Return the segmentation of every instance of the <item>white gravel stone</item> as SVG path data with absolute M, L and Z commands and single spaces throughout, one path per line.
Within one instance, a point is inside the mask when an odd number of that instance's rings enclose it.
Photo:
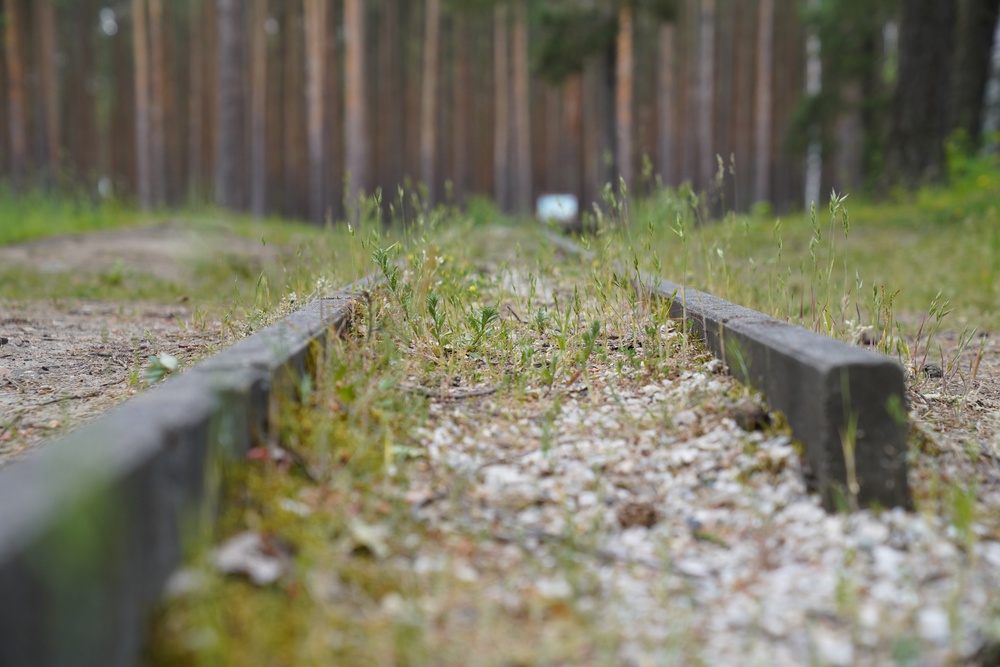
M 832 667 L 849 667 L 855 663 L 854 647 L 846 633 L 837 632 L 820 627 L 815 630 L 813 636 L 820 664 L 828 665 Z
M 425 467 L 408 475 L 409 488 L 401 493 L 422 521 L 444 533 L 475 535 L 485 556 L 454 562 L 418 553 L 412 560 L 412 572 L 425 576 L 449 571 L 471 584 L 499 579 L 504 583 L 482 593 L 510 612 L 529 610 L 531 593 L 593 611 L 603 629 L 620 639 L 617 665 L 679 664 L 796 666 L 892 664 L 899 639 L 919 643 L 921 665 L 954 664 L 977 648 L 975 639 L 990 620 L 1000 586 L 1000 540 L 977 523 L 972 557 L 946 517 L 897 509 L 830 516 L 807 490 L 796 446 L 786 434 L 743 432 L 725 416 L 725 408 L 742 390 L 722 374 L 722 362 L 688 363 L 667 379 L 632 368 L 624 350 L 606 350 L 607 361 L 594 359 L 588 368 L 588 387 L 538 387 L 522 404 L 505 405 L 499 394 L 489 409 L 431 403 L 431 422 L 413 435 L 426 452 Z M 552 422 L 544 421 L 559 391 L 561 408 Z M 948 612 L 953 606 L 963 630 L 953 635 Z M 527 281 L 512 269 L 510 278 L 528 295 Z M 618 342 L 642 338 L 625 330 L 616 332 Z M 555 288 L 538 281 L 537 298 Z
M 918 615 L 918 624 L 920 636 L 928 641 L 940 644 L 945 644 L 949 642 L 951 637 L 951 629 L 948 614 L 942 609 L 938 607 L 930 607 L 919 610 Z

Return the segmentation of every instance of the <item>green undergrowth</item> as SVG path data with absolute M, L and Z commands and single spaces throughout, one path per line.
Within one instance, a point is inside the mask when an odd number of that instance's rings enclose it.
M 277 583 L 257 587 L 242 576 L 221 574 L 211 563 L 211 547 L 202 541 L 190 543 L 186 582 L 156 615 L 147 665 L 420 665 L 615 664 L 620 638 L 601 616 L 601 607 L 583 606 L 574 595 L 557 601 L 540 597 L 514 607 L 503 604 L 503 571 L 481 570 L 478 580 L 463 579 L 457 566 L 421 573 L 415 564 L 428 555 L 453 564 L 481 557 L 491 527 L 445 530 L 414 518 L 406 480 L 430 468 L 428 450 L 414 432 L 431 419 L 434 401 L 490 395 L 489 411 L 531 409 L 543 432 L 538 446 L 543 454 L 551 444 L 562 398 L 570 391 L 596 390 L 595 363 L 611 364 L 621 382 L 657 381 L 704 362 L 703 351 L 683 335 L 674 335 L 666 304 L 645 302 L 630 286 L 635 270 L 647 270 L 834 335 L 850 338 L 868 327 L 885 351 L 908 345 L 897 315 L 910 304 L 895 287 L 861 275 L 879 265 L 852 241 L 870 210 L 835 197 L 829 207 L 806 218 L 807 229 L 788 234 L 771 219 L 731 217 L 717 225 L 697 225 L 692 207 L 666 192 L 657 205 L 675 210 L 667 225 L 662 210 L 611 205 L 610 213 L 630 226 L 606 226 L 587 244 L 599 251 L 598 260 L 585 264 L 552 252 L 534 228 L 477 225 L 445 215 L 414 220 L 398 238 L 387 238 L 376 225 L 347 239 L 383 279 L 383 286 L 362 295 L 349 336 L 331 339 L 314 357 L 315 374 L 303 380 L 275 410 L 275 438 L 226 470 L 224 509 L 212 539 L 215 545 L 246 530 L 262 537 L 270 554 L 285 554 L 291 567 Z M 565 572 L 578 573 L 588 536 L 571 535 L 555 561 Z M 930 299 L 927 334 L 945 317 L 947 293 Z M 677 640 L 686 664 L 696 664 L 697 647 L 683 637 Z M 456 478 L 434 492 L 462 499 L 462 481 Z M 521 564 L 530 579 L 552 565 L 529 559 Z M 997 213 L 984 201 L 969 224 L 979 224 Z M 932 207 L 924 198 L 947 197 L 935 191 L 921 194 L 909 207 Z M 966 500 L 953 504 L 968 515 Z
M 84 194 L 66 194 L 56 195 L 40 190 L 15 194 L 5 187 L 0 186 L 0 245 L 22 242 L 55 235 L 84 233 L 126 227 L 142 223 L 144 216 L 137 211 L 114 200 L 98 201 Z
M 884 326 L 879 311 L 890 307 L 911 333 L 934 304 L 948 304 L 953 327 L 970 326 L 988 330 L 1000 329 L 1000 261 L 1000 171 L 994 158 L 952 160 L 952 184 L 911 193 L 892 193 L 888 200 L 871 201 L 852 193 L 834 193 L 828 200 L 815 203 L 815 210 L 777 217 L 760 208 L 750 215 L 728 213 L 720 219 L 709 223 L 704 199 L 686 191 L 666 190 L 631 207 L 611 205 L 613 221 L 627 221 L 626 232 L 643 267 L 673 280 L 806 326 L 845 335 L 858 325 Z
M 888 200 L 872 201 L 836 192 L 807 212 L 776 217 L 760 206 L 751 214 L 726 213 L 720 220 L 709 217 L 711 195 L 698 196 L 687 189 L 661 191 L 649 198 L 627 203 L 607 189 L 605 211 L 598 223 L 598 237 L 585 242 L 610 259 L 852 343 L 868 345 L 901 361 L 908 369 L 921 369 L 928 360 L 943 365 L 949 378 L 959 375 L 959 355 L 969 351 L 962 373 L 967 378 L 974 374 L 977 333 L 1000 330 L 1000 261 L 1000 170 L 995 157 L 968 159 L 952 159 L 952 183 L 946 187 L 926 188 L 914 193 L 892 193 Z M 956 333 L 959 342 L 944 358 L 935 336 L 944 330 Z M 726 174 L 720 167 L 716 189 L 724 189 Z
M 112 204 L 98 205 L 31 194 L 16 200 L 7 195 L 0 197 L 0 244 L 47 238 L 36 263 L 11 262 L 0 265 L 0 301 L 23 303 L 39 300 L 70 303 L 78 299 L 125 303 L 134 302 L 174 303 L 191 314 L 183 319 L 184 326 L 201 331 L 222 326 L 224 338 L 240 337 L 283 316 L 309 300 L 361 278 L 370 266 L 362 245 L 352 242 L 355 231 L 344 224 L 317 226 L 274 219 L 262 220 L 212 209 L 144 214 Z M 103 232 L 130 239 L 121 253 L 102 250 L 103 238 L 78 237 L 91 232 Z M 377 225 L 377 220 L 367 219 L 365 225 Z
M 317 352 L 315 377 L 305 380 L 278 412 L 281 453 L 256 449 L 251 461 L 229 469 L 228 492 L 217 540 L 250 530 L 288 548 L 294 566 L 282 581 L 259 589 L 240 577 L 215 573 L 204 545 L 195 548 L 188 570 L 198 573 L 198 586 L 169 601 L 155 623 L 149 665 L 417 665 L 614 664 L 619 638 L 601 621 L 599 609 L 538 596 L 511 607 L 497 591 L 507 586 L 502 568 L 483 570 L 475 582 L 462 577 L 455 568 L 421 574 L 414 563 L 427 556 L 449 562 L 483 558 L 489 525 L 468 532 L 417 522 L 405 494 L 407 479 L 429 469 L 428 452 L 414 430 L 429 421 L 434 399 L 474 400 L 488 394 L 493 411 L 524 411 L 544 426 L 539 446 L 544 454 L 556 435 L 550 431 L 568 392 L 597 391 L 594 364 L 610 366 L 622 383 L 656 382 L 711 359 L 681 333 L 672 336 L 667 304 L 643 302 L 625 277 L 606 267 L 553 254 L 535 227 L 476 226 L 461 221 L 444 227 L 414 227 L 405 239 L 393 243 L 372 232 L 362 242 L 384 282 L 380 289 L 366 294 L 356 310 L 352 333 Z M 575 571 L 588 537 L 579 534 L 562 552 L 560 567 Z M 521 571 L 529 577 L 552 566 L 527 558 Z M 463 482 L 454 478 L 439 492 L 460 497 Z

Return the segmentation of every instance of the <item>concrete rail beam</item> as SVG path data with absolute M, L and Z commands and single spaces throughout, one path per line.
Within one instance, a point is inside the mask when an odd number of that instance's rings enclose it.
M 762 391 L 771 407 L 782 412 L 802 448 L 814 476 L 811 482 L 829 511 L 855 498 L 859 506 L 912 507 L 907 480 L 906 399 L 903 369 L 896 361 L 881 355 L 773 318 L 694 289 L 644 276 L 642 282 L 652 295 L 670 300 L 671 317 L 686 319 L 716 357 L 725 361 L 733 377 Z
M 724 300 L 719 297 L 652 276 L 632 272 L 635 287 L 652 297 L 669 300 L 671 317 L 687 321 L 716 357 L 726 362 L 734 377 L 762 391 L 771 407 L 784 413 L 796 439 L 802 443 L 806 460 L 813 474 L 809 484 L 819 493 L 826 508 L 832 511 L 855 499 L 858 506 L 913 507 L 907 479 L 907 405 L 903 368 L 890 358 L 805 329 Z M 562 251 L 591 259 L 596 255 L 568 238 L 550 233 L 549 240 Z
M 339 292 L 313 302 L 288 317 L 111 411 L 98 421 L 28 455 L 25 459 L 0 470 L 0 664 L 4 667 L 127 667 L 137 663 L 144 645 L 148 616 L 170 574 L 180 563 L 186 543 L 214 523 L 223 463 L 241 455 L 267 434 L 270 413 L 283 386 L 290 386 L 308 370 L 313 346 L 323 346 L 328 334 L 345 328 L 364 281 L 351 292 Z

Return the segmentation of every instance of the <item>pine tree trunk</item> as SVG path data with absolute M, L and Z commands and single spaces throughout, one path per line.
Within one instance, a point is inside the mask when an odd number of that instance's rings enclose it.
M 28 149 L 27 140 L 27 112 L 25 88 L 24 57 L 21 36 L 24 31 L 24 20 L 20 0 L 5 0 L 4 6 L 6 18 L 4 46 L 7 68 L 7 82 L 8 114 L 11 155 L 11 180 L 14 188 L 18 189 L 24 186 L 27 172 Z
M 286 148 L 283 142 L 283 84 L 284 60 L 283 39 L 284 3 L 269 3 L 268 20 L 265 22 L 268 46 L 266 75 L 267 81 L 265 130 L 267 166 L 266 175 L 267 192 L 265 198 L 265 211 L 270 214 L 280 214 L 282 204 L 281 193 L 284 174 L 284 155 Z
M 191 29 L 190 37 L 189 62 L 188 128 L 187 181 L 188 198 L 197 202 L 202 201 L 203 185 L 203 147 L 204 127 L 203 123 L 204 111 L 204 91 L 205 47 L 204 16 L 199 3 L 192 2 L 189 7 L 190 13 L 189 18 Z
M 565 82 L 563 92 L 563 102 L 564 148 L 560 168 L 565 174 L 564 186 L 566 191 L 577 196 L 579 205 L 583 206 L 582 177 L 582 134 L 583 78 L 581 73 L 573 73 Z
M 739 210 L 746 207 L 753 199 L 751 195 L 754 181 L 754 157 L 753 153 L 754 137 L 753 127 L 754 109 L 754 62 L 756 27 L 754 18 L 757 10 L 754 2 L 745 2 L 741 0 L 737 4 L 737 31 L 736 60 L 734 74 L 735 86 L 733 108 L 733 132 L 736 167 L 734 205 Z
M 66 92 L 62 104 L 62 112 L 66 151 L 71 171 L 80 180 L 91 185 L 100 163 L 100 147 L 96 111 L 96 90 L 91 84 L 95 76 L 95 45 L 92 39 L 80 39 L 68 44 L 68 57 L 66 81 Z M 94 0 L 76 0 L 67 7 L 72 10 L 71 21 L 76 25 L 92 25 L 96 7 Z
M 533 182 L 532 171 L 530 98 L 529 46 L 527 7 L 527 0 L 517 0 L 514 6 L 514 20 L 512 37 L 513 99 L 514 161 L 514 183 L 515 189 L 514 202 L 517 212 L 525 215 L 530 213 L 532 209 Z
M 437 139 L 437 117 L 438 79 L 440 48 L 440 29 L 441 19 L 440 0 L 426 0 L 425 9 L 425 20 L 421 98 L 420 152 L 421 168 L 421 182 L 427 190 L 428 202 L 432 205 L 436 203 Z
M 343 190 L 345 169 L 344 158 L 344 119 L 341 98 L 343 77 L 341 68 L 343 61 L 338 40 L 327 37 L 327 64 L 325 68 L 327 75 L 325 94 L 325 120 L 324 131 L 327 136 L 327 152 L 324 167 L 326 175 L 325 197 L 328 215 L 335 220 L 343 219 L 345 194 Z M 337 12 L 329 11 L 328 15 L 327 36 L 338 34 L 340 17 Z
M 809 140 L 807 148 L 803 208 L 808 211 L 813 205 L 818 205 L 820 196 L 823 171 L 823 159 L 821 143 L 821 128 L 815 123 L 809 130 Z M 822 91 L 822 63 L 821 42 L 818 34 L 811 32 L 806 39 L 805 59 L 806 63 L 806 88 L 805 93 L 808 98 L 818 98 Z M 808 0 L 808 7 L 813 10 L 816 5 L 816 0 Z
M 470 128 L 473 117 L 475 86 L 472 74 L 473 60 L 469 42 L 470 25 L 468 19 L 456 15 L 453 24 L 453 123 L 452 168 L 451 173 L 456 201 L 462 202 L 471 186 L 473 167 L 470 152 Z
M 890 182 L 913 188 L 925 183 L 941 181 L 945 176 L 944 142 L 948 131 L 948 97 L 941 92 L 949 90 L 956 11 L 954 3 L 937 0 L 903 0 L 899 36 L 899 72 L 890 117 L 889 137 L 886 154 L 886 172 Z
M 5 39 L 2 32 L 4 28 L 0 25 L 0 96 L 3 96 L 0 100 L 0 173 L 2 178 L 8 178 L 8 160 L 10 156 L 10 136 L 8 92 L 7 69 Z M 0 11 L 3 11 L 3 2 L 0 2 Z
M 685 0 L 683 4 L 683 32 L 681 61 L 683 78 L 680 99 L 682 106 L 680 123 L 681 133 L 681 180 L 690 182 L 694 188 L 700 188 L 699 178 L 698 137 L 696 130 L 698 115 L 698 64 L 699 60 L 698 41 L 700 26 L 700 0 Z
M 176 3 L 169 3 L 165 6 L 164 23 L 163 27 L 165 38 L 164 58 L 166 65 L 163 104 L 165 140 L 165 199 L 168 204 L 175 204 L 180 201 L 180 196 L 183 190 L 184 142 L 177 139 L 186 136 L 186 117 L 180 111 L 179 101 L 187 95 L 184 91 L 178 90 L 181 83 L 178 73 L 183 70 L 186 63 L 185 58 L 189 55 L 187 51 L 179 52 L 183 48 L 177 29 L 178 10 Z
M 111 144 L 110 156 L 111 160 L 110 169 L 112 179 L 123 192 L 135 193 L 137 187 L 136 164 L 137 151 L 135 144 L 137 133 L 135 129 L 136 119 L 136 96 L 134 88 L 135 76 L 132 70 L 133 60 L 131 51 L 132 45 L 125 39 L 116 39 L 111 47 L 112 65 L 111 69 L 113 86 L 110 115 L 102 133 Z
M 471 46 L 473 53 L 474 65 L 472 72 L 474 87 L 473 105 L 472 112 L 476 122 L 471 123 L 473 142 L 471 147 L 474 172 L 472 183 L 472 190 L 477 193 L 493 193 L 493 153 L 492 148 L 494 129 L 494 103 L 493 94 L 495 87 L 494 78 L 495 70 L 492 39 L 485 38 L 488 34 L 492 37 L 493 15 L 483 13 L 474 20 L 477 33 L 484 37 L 472 41 Z
M 956 46 L 950 113 L 950 129 L 963 131 L 972 149 L 978 148 L 981 138 L 984 102 L 1000 5 L 1000 0 L 959 0 L 958 35 L 962 35 Z
M 626 4 L 618 10 L 618 32 L 616 46 L 615 107 L 615 160 L 619 179 L 628 187 L 633 186 L 633 152 L 632 148 L 634 67 L 633 24 L 632 8 Z
M 383 15 L 380 27 L 379 44 L 379 61 L 378 96 L 379 130 L 377 134 L 377 150 L 381 157 L 380 181 L 385 191 L 393 193 L 402 182 L 403 134 L 402 130 L 403 120 L 402 111 L 404 106 L 400 101 L 403 91 L 403 82 L 401 74 L 400 35 L 400 13 L 399 0 L 385 0 L 382 4 Z
M 250 187 L 251 201 L 250 206 L 252 214 L 257 217 L 265 217 L 267 210 L 267 182 L 268 168 L 267 145 L 267 103 L 268 95 L 267 84 L 268 50 L 266 24 L 268 17 L 268 0 L 253 0 L 250 26 L 251 34 L 250 46 L 251 54 L 251 112 Z
M 136 139 L 137 191 L 141 208 L 147 210 L 151 208 L 154 202 L 152 163 L 150 55 L 146 0 L 132 0 L 134 32 L 133 41 L 134 46 L 136 109 Z
M 323 223 L 325 210 L 324 137 L 324 91 L 325 73 L 324 69 L 326 52 L 327 0 L 304 0 L 306 39 L 306 91 L 309 179 L 309 219 L 313 222 L 319 224 Z
M 214 200 L 216 155 L 218 147 L 216 132 L 218 125 L 219 54 L 218 38 L 219 34 L 218 19 L 219 14 L 217 0 L 199 0 L 203 9 L 204 32 L 205 38 L 203 84 L 202 94 L 203 106 L 203 118 L 202 127 L 203 135 L 201 161 L 204 178 L 202 186 L 205 201 Z
M 581 201 L 581 211 L 586 212 L 598 201 L 600 191 L 605 180 L 602 171 L 602 158 L 607 148 L 606 123 L 605 107 L 602 103 L 606 93 L 606 62 L 602 56 L 592 58 L 585 64 L 582 83 L 583 111 L 582 117 L 583 131 L 582 152 L 583 172 L 583 197 Z
M 658 107 L 657 122 L 659 172 L 664 184 L 669 186 L 676 185 L 675 148 L 676 98 L 675 23 L 663 23 L 659 29 L 659 53 L 657 73 L 657 103 Z
M 699 165 L 698 181 L 706 188 L 712 184 L 716 164 L 713 140 L 714 98 L 715 10 L 715 0 L 702 0 L 699 27 L 698 104 L 697 126 Z
M 713 152 L 722 159 L 724 166 L 728 169 L 731 157 L 734 151 L 731 120 L 734 113 L 733 102 L 733 80 L 736 63 L 734 57 L 736 42 L 736 2 L 732 0 L 719 0 L 716 7 L 716 61 L 714 82 L 713 121 Z M 722 201 L 725 206 L 731 207 L 732 203 L 728 201 Z M 726 186 L 730 184 L 731 178 L 726 176 Z
M 306 115 L 303 105 L 303 74 L 304 52 L 302 44 L 301 5 L 297 2 L 285 2 L 283 61 L 284 59 L 282 125 L 283 129 L 284 181 L 283 193 L 285 215 L 289 217 L 306 217 L 308 203 L 303 191 L 307 179 L 302 164 L 307 160 L 304 151 L 307 140 L 304 135 Z
M 758 5 L 757 28 L 757 51 L 755 85 L 756 91 L 754 145 L 754 201 L 759 202 L 771 201 L 771 164 L 772 160 L 771 139 L 773 95 L 772 85 L 773 69 L 773 58 L 774 0 L 760 0 Z
M 494 12 L 494 65 L 495 69 L 494 82 L 495 87 L 494 120 L 494 197 L 500 209 L 507 212 L 511 206 L 510 167 L 510 141 L 511 137 L 510 116 L 510 67 L 508 47 L 508 14 L 506 5 L 499 3 Z
M 220 207 L 238 210 L 243 207 L 243 196 L 241 184 L 243 157 L 243 102 L 242 79 L 243 75 L 241 39 L 242 17 L 242 0 L 217 0 L 218 54 L 217 112 L 216 117 L 216 202 Z
M 345 0 L 344 7 L 345 61 L 345 121 L 346 161 L 351 187 L 347 194 L 348 210 L 352 218 L 356 218 L 359 198 L 368 186 L 368 139 L 366 121 L 364 49 L 365 24 L 364 19 L 364 3 L 360 0 Z
M 857 80 L 850 80 L 841 85 L 840 95 L 845 109 L 838 115 L 835 124 L 836 146 L 834 161 L 834 181 L 831 186 L 840 193 L 851 193 L 861 186 L 864 169 L 862 152 L 864 127 L 862 119 L 861 109 L 864 102 L 861 82 Z
M 165 33 L 163 0 L 149 0 L 149 33 L 151 85 L 150 104 L 150 129 L 151 171 L 152 197 L 155 204 L 162 207 L 166 202 L 166 129 L 165 124 L 166 84 Z
M 48 185 L 55 185 L 60 165 L 61 148 L 58 89 L 58 73 L 56 65 L 56 35 L 57 29 L 56 10 L 51 0 L 36 0 L 37 18 L 37 35 L 36 46 L 39 87 L 39 100 L 42 111 L 43 129 L 43 144 L 46 166 L 44 177 Z

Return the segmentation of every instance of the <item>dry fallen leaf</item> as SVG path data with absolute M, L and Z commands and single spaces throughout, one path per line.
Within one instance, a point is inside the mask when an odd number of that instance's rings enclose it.
M 233 536 L 212 553 L 212 562 L 216 569 L 224 574 L 243 575 L 259 586 L 265 586 L 275 583 L 287 572 L 291 564 L 291 556 L 288 549 L 272 537 L 248 531 Z
M 387 543 L 388 533 L 386 526 L 367 524 L 356 519 L 349 524 L 353 545 L 352 551 L 366 551 L 379 560 L 386 558 L 391 553 Z

